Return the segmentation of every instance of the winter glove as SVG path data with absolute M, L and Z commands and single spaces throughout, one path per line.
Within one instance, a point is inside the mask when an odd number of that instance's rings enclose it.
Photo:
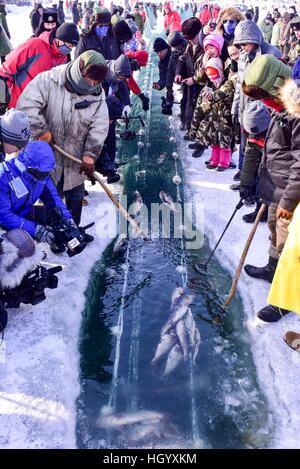
M 232 115 L 232 122 L 235 127 L 238 127 L 239 125 L 239 120 L 238 115 Z
M 124 106 L 122 113 L 122 117 L 124 117 L 124 118 L 129 116 L 131 111 L 131 109 L 129 105 L 125 105 L 127 106 Z
M 81 165 L 79 172 L 81 174 L 83 173 L 89 178 L 93 177 L 95 169 L 95 163 L 94 159 L 88 156 L 83 156 L 82 162 Z
M 52 135 L 50 131 L 46 131 L 46 132 L 42 134 L 38 137 L 37 136 L 37 140 L 44 141 L 48 143 L 50 143 L 52 140 Z
M 39 242 L 46 242 L 50 245 L 53 244 L 55 237 L 54 233 L 52 231 L 51 227 L 50 227 L 46 225 L 39 225 L 39 223 L 36 227 L 35 232 L 35 239 Z
M 239 189 L 240 197 L 242 199 L 246 199 L 253 196 L 254 191 L 252 186 L 243 186 L 241 185 Z
M 156 90 L 161 90 L 161 88 L 158 82 L 154 82 L 152 85 L 152 88 Z
M 148 111 L 149 109 L 149 103 L 150 101 L 148 97 L 147 97 L 142 93 L 141 92 L 138 96 L 142 102 L 142 107 L 144 111 Z

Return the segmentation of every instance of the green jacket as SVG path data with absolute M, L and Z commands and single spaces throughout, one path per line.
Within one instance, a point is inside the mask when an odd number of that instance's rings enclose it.
M 271 42 L 273 28 L 273 24 L 272 23 L 268 24 L 266 24 L 264 20 L 259 24 L 259 26 L 263 34 L 264 40 L 269 43 Z
M 137 26 L 139 31 L 143 34 L 144 30 L 144 22 L 143 17 L 139 14 L 137 14 L 133 15 L 135 16 L 135 22 Z
M 272 30 L 271 45 L 278 47 L 279 46 L 280 30 L 280 21 L 276 22 L 278 23 L 275 23 Z

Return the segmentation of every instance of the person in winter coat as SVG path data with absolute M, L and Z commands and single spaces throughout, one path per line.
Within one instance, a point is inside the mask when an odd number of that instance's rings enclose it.
M 211 18 L 211 14 L 207 4 L 206 3 L 203 7 L 203 9 L 200 13 L 199 15 L 199 19 L 202 25 L 204 26 L 209 23 L 209 22 Z
M 94 6 L 94 2 L 90 1 L 87 6 L 83 14 L 81 25 L 81 30 L 82 28 L 83 33 L 87 33 L 89 30 L 91 24 L 91 20 L 93 13 Z
M 57 12 L 50 10 L 43 10 L 43 12 L 41 16 L 39 27 L 35 30 L 34 37 L 37 37 L 41 35 L 44 31 L 51 32 L 52 30 L 56 31 L 60 24 L 59 24 Z
M 64 5 L 63 0 L 59 0 L 59 4 L 57 12 L 58 16 L 58 20 L 60 25 L 64 23 L 65 21 Z
M 152 86 L 154 90 L 162 90 L 166 87 L 167 79 L 168 68 L 171 55 L 171 50 L 168 44 L 164 39 L 160 38 L 156 38 L 153 45 L 153 49 L 156 53 L 160 59 L 158 63 L 159 74 L 159 78 L 158 82 L 154 82 Z M 169 100 L 168 107 L 172 107 L 174 99 L 173 94 L 171 89 L 172 96 L 169 96 Z M 165 104 L 165 100 L 161 100 L 163 101 L 162 108 L 162 112 L 165 113 L 164 110 Z M 170 113 L 168 114 L 172 113 L 172 109 Z M 170 94 L 170 89 L 169 92 Z
M 280 48 L 280 32 L 282 21 L 283 21 L 280 13 L 275 11 L 273 15 L 274 24 L 273 27 L 271 40 L 270 44 L 274 46 Z
M 14 158 L 4 163 L 0 164 L 0 193 L 1 197 L 0 214 L 0 226 L 7 230 L 21 228 L 26 231 L 34 238 L 41 242 L 48 242 L 50 245 L 54 238 L 49 227 L 40 223 L 35 216 L 34 204 L 39 200 L 43 202 L 46 212 L 51 209 L 57 207 L 61 210 L 65 219 L 69 220 L 72 218 L 70 213 L 62 201 L 53 182 L 51 181 L 50 173 L 55 166 L 55 158 L 52 150 L 48 143 L 35 141 L 30 143 Z
M 0 52 L 1 62 L 4 63 L 7 55 L 8 54 L 12 51 L 12 46 L 9 39 L 3 26 L 0 25 Z
M 202 153 L 207 146 L 211 146 L 212 151 L 210 160 L 206 167 L 209 169 L 215 169 L 218 171 L 223 171 L 229 167 L 231 156 L 231 143 L 233 136 L 233 128 L 231 122 L 231 108 L 234 91 L 234 83 L 231 79 L 226 80 L 221 59 L 217 58 L 210 58 L 205 65 L 205 72 L 209 79 L 213 83 L 213 88 L 205 87 L 202 91 L 198 98 L 190 133 L 191 137 L 196 141 L 199 150 L 202 149 Z
M 33 137 L 45 140 L 49 142 L 53 141 L 67 152 L 82 160 L 81 167 L 55 152 L 56 165 L 51 175 L 54 182 L 64 194 L 67 206 L 75 222 L 79 226 L 81 217 L 82 203 L 84 196 L 84 173 L 90 178 L 93 174 L 96 160 L 100 155 L 108 130 L 108 113 L 105 101 L 105 94 L 101 85 L 107 74 L 106 60 L 99 53 L 92 51 L 86 51 L 73 62 L 56 67 L 49 71 L 41 73 L 27 86 L 18 101 L 17 108 L 26 112 L 30 120 Z
M 300 245 L 299 241 L 300 223 L 300 203 L 294 212 L 292 221 L 289 226 L 289 233 L 283 250 L 278 263 L 267 301 L 270 306 L 276 311 L 291 311 L 300 314 L 300 301 L 299 288 L 300 266 Z M 294 350 L 300 352 L 300 336 L 299 332 L 289 331 L 284 334 L 284 341 Z M 299 106 L 299 102 L 296 104 Z
M 122 117 L 128 117 L 130 113 L 130 101 L 129 90 L 126 82 L 131 76 L 131 68 L 129 58 L 125 55 L 121 55 L 118 59 L 107 62 L 108 72 L 105 80 L 103 83 L 103 88 L 107 98 L 113 96 L 117 98 L 121 106 L 121 113 Z M 101 168 L 101 173 L 107 177 L 107 183 L 111 184 L 119 181 L 120 177 L 116 170 L 117 170 L 115 162 L 116 152 L 116 138 L 115 119 L 110 119 L 109 129 L 107 137 L 104 143 L 105 147 L 104 154 L 105 158 L 98 161 L 98 168 Z
M 78 45 L 75 51 L 75 58 L 87 50 L 93 50 L 98 52 L 103 55 L 106 60 L 114 60 L 120 56 L 121 52 L 120 45 L 117 40 L 116 35 L 111 24 L 111 15 L 108 9 L 103 7 L 98 7 L 92 24 L 91 24 L 89 32 L 81 35 Z
M 213 8 L 212 14 L 212 18 L 216 21 L 217 21 L 221 10 L 220 6 L 217 4 L 215 4 Z
M 268 206 L 268 221 L 271 243 L 269 250 L 269 260 L 266 266 L 261 268 L 249 265 L 245 266 L 245 271 L 250 276 L 272 282 L 278 261 L 284 246 L 288 232 L 288 227 L 300 198 L 300 120 L 296 113 L 291 113 L 286 109 L 290 109 L 290 103 L 297 102 L 299 91 L 295 82 L 291 81 L 284 85 L 291 75 L 291 68 L 270 55 L 258 56 L 247 69 L 242 87 L 244 93 L 255 99 L 259 99 L 272 109 L 272 117 L 265 143 L 265 149 L 259 175 L 259 192 L 260 200 Z M 276 322 L 289 311 L 274 311 L 273 307 L 267 306 L 258 313 L 259 318 L 267 322 Z
M 279 44 L 280 50 L 283 56 L 288 55 L 290 48 L 289 39 L 290 41 L 290 17 L 288 12 L 285 12 L 283 15 L 282 21 L 280 25 Z
M 38 27 L 39 26 L 41 17 L 43 12 L 43 8 L 42 4 L 37 4 L 34 10 L 31 12 L 30 17 L 32 30 L 33 34 Z
M 135 51 L 128 51 L 126 54 L 130 60 L 130 63 L 132 72 L 131 77 L 127 80 L 127 84 L 130 91 L 137 96 L 138 96 L 142 104 L 142 108 L 145 112 L 149 110 L 149 104 L 150 100 L 141 90 L 139 86 L 135 80 L 133 76 L 133 72 L 141 68 L 146 66 L 148 61 L 148 52 L 143 50 L 137 50 Z
M 166 83 L 167 93 L 165 105 L 167 106 L 169 100 L 171 109 L 174 101 L 173 94 L 173 85 L 175 78 L 178 61 L 185 51 L 187 46 L 187 41 L 180 32 L 176 31 L 169 35 L 168 39 L 168 43 L 171 48 L 171 54 L 168 67 Z M 185 123 L 185 119 L 187 99 L 188 86 L 182 82 L 182 97 L 180 101 L 180 130 L 186 130 Z
M 297 16 L 292 19 L 291 24 L 291 29 L 293 33 L 295 36 L 295 41 L 292 45 L 290 50 L 288 54 L 289 55 L 285 57 L 285 61 L 289 63 L 289 65 L 293 66 L 300 56 L 300 17 L 298 16 Z
M 134 19 L 137 26 L 138 27 L 138 31 L 140 31 L 143 36 L 144 30 L 144 20 L 140 13 L 139 4 L 136 4 L 134 8 Z
M 232 7 L 226 7 L 221 10 L 218 19 L 216 28 L 216 32 L 217 32 L 223 35 L 224 41 L 223 49 L 221 54 L 221 58 L 224 64 L 228 57 L 228 53 L 227 48 L 229 44 L 231 44 L 234 38 L 235 29 L 239 22 L 245 20 L 245 16 L 243 14 L 239 9 Z
M 4 29 L 8 38 L 10 39 L 11 37 L 8 26 L 6 18 L 7 14 L 4 3 L 0 3 L 0 23 Z
M 117 42 L 122 53 L 126 52 L 125 51 L 125 44 L 129 43 L 133 38 L 133 32 L 126 21 L 122 20 L 121 20 L 113 27 L 113 31 L 116 37 L 117 41 Z
M 263 38 L 262 33 L 257 24 L 250 20 L 246 20 L 239 23 L 236 27 L 233 44 L 236 46 L 241 47 L 242 51 L 240 55 L 240 59 L 238 63 L 238 74 L 232 109 L 232 121 L 235 126 L 241 125 L 241 141 L 239 153 L 239 172 L 236 174 L 234 179 L 238 181 L 243 164 L 243 159 L 246 142 L 246 138 L 242 128 L 243 120 L 243 115 L 246 105 L 250 102 L 250 98 L 244 95 L 241 89 L 241 84 L 248 66 L 252 63 L 256 56 L 260 54 L 271 54 L 277 57 L 281 56 L 280 50 L 265 42 Z
M 261 204 L 258 199 L 258 171 L 263 155 L 265 140 L 271 118 L 270 111 L 264 104 L 259 101 L 252 101 L 246 106 L 243 118 L 243 127 L 247 137 L 247 141 L 245 149 L 245 154 L 241 173 L 239 190 L 240 196 L 243 200 L 256 201 L 256 207 L 254 212 L 244 215 L 243 220 L 247 223 L 254 223 Z M 267 221 L 267 209 L 265 211 L 261 221 Z
M 180 16 L 177 11 L 172 11 L 170 3 L 166 3 L 164 7 L 165 16 L 164 17 L 164 29 L 167 35 L 175 31 L 181 31 L 181 20 Z
M 72 9 L 72 20 L 74 24 L 78 25 L 79 21 L 80 21 L 80 17 L 77 5 L 77 0 L 76 0 L 73 2 Z
M 187 132 L 184 137 L 185 140 L 190 140 L 189 132 L 198 96 L 201 90 L 206 83 L 206 79 L 203 73 L 198 74 L 198 70 L 201 70 L 201 65 L 203 58 L 204 52 L 199 40 L 199 35 L 202 26 L 200 20 L 194 16 L 182 23 L 182 32 L 183 36 L 188 42 L 185 52 L 179 57 L 175 74 L 175 83 L 183 83 L 188 86 L 187 95 L 187 99 L 185 119 L 185 125 Z
M 269 12 L 266 17 L 259 25 L 260 28 L 263 34 L 263 37 L 266 42 L 269 43 L 271 42 L 273 27 L 272 16 Z
M 45 32 L 36 38 L 31 38 L 21 44 L 8 55 L 5 62 L 0 69 L 0 75 L 7 79 L 7 85 L 10 90 L 11 96 L 9 108 L 15 107 L 19 97 L 28 84 L 40 73 L 67 62 L 67 57 L 73 48 L 78 44 L 79 38 L 79 34 L 76 26 L 72 23 L 65 23 L 56 30 L 55 37 L 53 33 Z

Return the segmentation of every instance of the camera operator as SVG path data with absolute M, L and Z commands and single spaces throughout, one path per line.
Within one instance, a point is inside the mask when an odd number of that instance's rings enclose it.
M 44 292 L 45 288 L 56 288 L 58 279 L 54 274 L 61 270 L 60 266 L 49 269 L 38 265 L 41 259 L 41 252 L 37 249 L 32 237 L 25 231 L 21 229 L 13 229 L 0 237 L 0 335 L 7 325 L 8 316 L 7 313 L 7 308 L 18 308 L 22 303 L 35 305 L 43 301 L 46 297 Z
M 61 223 L 73 230 L 72 234 L 80 240 L 84 235 L 76 225 L 60 197 L 54 184 L 49 175 L 55 166 L 55 159 L 54 154 L 49 144 L 43 141 L 30 142 L 15 158 L 0 164 L 0 195 L 1 199 L 0 212 L 0 227 L 9 230 L 16 228 L 21 228 L 26 231 L 39 242 L 47 242 L 54 252 L 63 252 L 65 248 L 62 237 L 57 250 L 57 240 L 58 230 L 54 230 L 49 221 L 49 214 L 56 208 L 61 214 Z M 33 205 L 39 200 L 44 203 L 43 207 Z M 2 126 L 2 139 L 6 139 L 5 130 Z

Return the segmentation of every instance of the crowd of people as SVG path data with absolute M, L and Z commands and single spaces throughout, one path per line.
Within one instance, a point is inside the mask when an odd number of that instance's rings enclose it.
M 300 18 L 294 6 L 287 11 L 276 8 L 261 19 L 258 7 L 241 8 L 191 2 L 174 8 L 169 1 L 164 4 L 136 3 L 132 8 L 126 0 L 124 7 L 113 4 L 110 11 L 99 2 L 79 4 L 76 0 L 46 9 L 38 3 L 30 15 L 33 35 L 13 50 L 1 53 L 0 82 L 1 119 L 0 210 L 0 227 L 6 230 L 24 230 L 39 242 L 48 242 L 53 252 L 61 252 L 67 247 L 58 242 L 51 223 L 53 209 L 59 210 L 62 219 L 85 244 L 94 240 L 80 227 L 82 208 L 86 203 L 84 181 L 98 171 L 106 178 L 108 184 L 118 182 L 120 178 L 116 162 L 116 121 L 130 116 L 131 93 L 138 96 L 143 110 L 149 111 L 149 99 L 140 89 L 133 76 L 134 72 L 148 63 L 147 41 L 143 38 L 148 11 L 157 19 L 159 10 L 164 16 L 164 34 L 154 39 L 153 48 L 158 57 L 159 79 L 152 84 L 154 90 L 165 90 L 161 112 L 169 116 L 173 112 L 174 92 L 180 90 L 180 130 L 192 151 L 191 157 L 200 159 L 206 149 L 210 148 L 210 157 L 201 167 L 220 173 L 236 166 L 231 155 L 239 148 L 238 168 L 230 189 L 237 192 L 245 205 L 255 205 L 254 211 L 242 217 L 246 223 L 254 223 L 262 204 L 267 206 L 261 220 L 267 222 L 270 232 L 269 260 L 265 267 L 246 265 L 245 270 L 249 276 L 272 283 L 268 305 L 257 314 L 264 322 L 276 322 L 292 311 L 300 314 L 299 295 L 299 242 L 298 237 L 300 190 L 300 87 Z M 300 334 L 290 331 L 284 338 L 294 350 L 300 350 Z M 9 41 L 9 33 L 5 19 L 5 12 L 0 8 L 1 30 Z M 82 161 L 80 166 L 62 156 L 58 147 Z M 65 10 L 72 15 L 72 22 L 65 22 Z M 14 152 L 18 155 L 8 161 L 4 157 Z M 34 203 L 38 200 L 43 202 L 42 208 Z

